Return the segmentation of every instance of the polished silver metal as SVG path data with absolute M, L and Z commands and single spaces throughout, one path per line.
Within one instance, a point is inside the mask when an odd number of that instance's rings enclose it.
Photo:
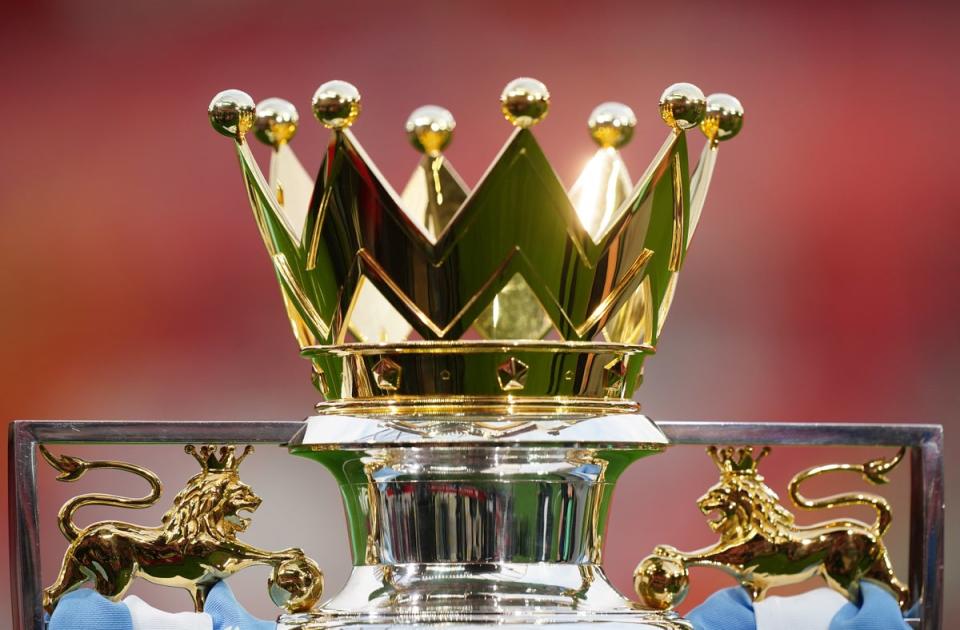
M 289 444 L 291 448 L 308 447 L 344 449 L 407 446 L 429 446 L 488 447 L 492 445 L 526 447 L 554 445 L 569 448 L 636 448 L 639 444 L 656 450 L 670 443 L 663 430 L 645 416 L 633 413 L 600 415 L 520 416 L 399 416 L 391 415 L 369 416 L 335 415 L 314 416 L 299 425 Z
M 498 628 L 526 627 L 530 623 L 579 623 L 602 624 L 606 629 L 620 628 L 662 630 L 669 628 L 693 628 L 675 613 L 654 613 L 626 600 L 608 583 L 600 567 L 547 564 L 475 563 L 460 565 L 416 564 L 395 566 L 385 573 L 382 567 L 361 566 L 355 568 L 343 590 L 317 612 L 280 617 L 278 630 L 293 630 L 349 626 L 395 628 L 399 625 L 440 623 L 445 624 L 496 624 Z M 423 604 L 439 593 L 447 602 L 442 608 L 425 608 Z
M 359 523 L 365 553 L 372 556 L 372 565 L 419 565 L 441 563 L 530 563 L 587 564 L 600 557 L 600 542 L 589 524 L 605 520 L 599 511 L 603 494 L 610 494 L 612 484 L 604 481 L 603 464 L 581 451 L 556 448 L 501 448 L 473 449 L 437 447 L 427 449 L 377 449 L 360 452 L 356 461 L 362 481 L 344 484 L 342 492 L 356 496 L 362 513 Z M 375 536 L 371 548 L 365 544 Z
M 910 587 L 919 615 L 909 621 L 914 628 L 939 629 L 942 621 L 944 498 L 942 427 L 935 425 L 897 424 L 862 424 L 687 422 L 662 421 L 657 424 L 672 444 L 748 444 L 834 446 L 905 446 L 911 448 Z M 44 628 L 41 598 L 35 446 L 42 443 L 107 443 L 180 444 L 194 442 L 248 442 L 284 445 L 306 426 L 301 421 L 277 422 L 237 421 L 232 422 L 20 421 L 10 424 L 9 491 L 10 538 L 14 629 Z M 385 576 L 378 566 L 358 566 L 344 590 L 326 603 L 324 610 L 335 611 L 332 625 L 351 625 L 349 611 L 355 608 L 353 601 L 375 584 L 405 585 L 418 580 L 424 586 L 444 570 L 435 563 L 406 563 L 394 565 L 393 575 Z M 550 588 L 573 581 L 582 585 L 584 565 L 602 576 L 599 565 L 516 563 L 503 562 L 477 563 L 469 569 L 471 578 L 505 584 L 517 579 L 518 571 L 526 572 L 522 580 L 542 586 L 538 596 L 547 596 Z M 625 599 L 607 589 L 606 581 L 594 579 L 587 590 L 590 601 L 614 611 Z M 606 624 L 626 621 L 626 615 L 605 616 L 587 611 L 586 616 Z M 447 567 L 450 577 L 457 576 L 462 567 Z M 569 621 L 581 620 L 583 616 L 569 615 Z M 582 558 L 583 545 L 577 553 L 573 557 Z M 369 616 L 361 618 L 365 625 L 372 620 Z M 551 567 L 541 575 L 538 567 Z M 637 620 L 635 608 L 628 613 Z
M 280 616 L 281 627 L 296 630 L 316 630 L 344 625 L 452 623 L 617 623 L 635 628 L 686 629 L 692 627 L 676 615 L 647 610 L 619 594 L 608 581 L 601 567 L 602 540 L 615 484 L 621 473 L 635 460 L 663 449 L 668 439 L 647 417 L 636 414 L 542 416 L 527 414 L 495 414 L 342 416 L 323 415 L 308 419 L 289 444 L 291 452 L 322 462 L 337 480 L 346 508 L 354 568 L 345 590 L 309 613 Z

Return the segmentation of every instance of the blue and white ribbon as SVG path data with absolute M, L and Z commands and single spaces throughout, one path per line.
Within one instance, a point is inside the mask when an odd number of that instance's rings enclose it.
M 136 596 L 127 597 L 120 603 L 112 602 L 90 589 L 79 589 L 64 596 L 58 603 L 49 621 L 48 630 L 276 630 L 275 622 L 256 619 L 239 604 L 226 582 L 218 582 L 206 597 L 204 612 L 169 613 L 154 608 Z
M 796 630 L 909 630 L 895 599 L 887 590 L 868 581 L 861 584 L 861 600 L 857 606 L 832 589 L 821 588 L 797 596 L 785 597 L 772 596 L 756 603 L 739 587 L 725 589 L 715 593 L 687 615 L 696 630 L 780 630 L 787 627 Z M 208 594 L 203 612 L 169 613 L 151 607 L 134 595 L 119 603 L 111 602 L 91 589 L 81 589 L 70 593 L 61 599 L 50 619 L 48 630 L 276 630 L 275 622 L 256 619 L 239 604 L 226 582 L 220 582 Z
M 784 628 L 799 630 L 909 630 L 895 599 L 885 588 L 869 582 L 862 582 L 861 587 L 861 601 L 855 605 L 832 589 L 822 588 L 792 597 L 768 597 L 760 602 L 752 602 L 746 591 L 738 587 L 718 591 L 686 616 L 697 630 L 778 630 Z

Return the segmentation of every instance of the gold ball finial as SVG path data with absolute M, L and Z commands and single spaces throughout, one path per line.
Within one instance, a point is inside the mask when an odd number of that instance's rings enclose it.
M 255 106 L 253 99 L 243 91 L 232 89 L 220 92 L 213 98 L 208 107 L 208 117 L 215 131 L 221 134 L 241 141 L 245 134 L 253 126 Z
M 616 102 L 606 102 L 599 105 L 593 110 L 588 119 L 588 125 L 592 139 L 602 148 L 619 148 L 627 144 L 631 139 L 637 122 L 635 114 L 629 106 Z
M 274 603 L 292 613 L 305 612 L 311 610 L 322 595 L 324 583 L 323 574 L 316 562 L 302 554 L 298 549 L 295 555 L 275 566 L 268 580 L 268 592 Z
M 742 128 L 744 112 L 743 107 L 739 100 L 732 95 L 720 93 L 707 96 L 706 103 L 706 111 L 703 119 L 700 124 L 701 129 L 708 139 L 712 142 L 726 141 L 736 136 Z
M 548 113 L 550 97 L 547 87 L 541 82 L 535 79 L 523 77 L 515 79 L 506 85 L 500 97 L 503 115 L 516 127 L 527 128 L 541 121 Z
M 359 115 L 361 108 L 361 96 L 356 87 L 346 81 L 334 80 L 322 84 L 313 95 L 312 104 L 314 115 L 327 128 L 339 130 L 346 128 L 352 125 Z
M 297 131 L 299 120 L 299 115 L 294 105 L 288 101 L 278 98 L 268 98 L 257 104 L 255 112 L 254 133 L 257 139 L 275 149 L 288 142 L 293 138 Z
M 659 106 L 661 116 L 668 125 L 675 129 L 686 130 L 699 124 L 703 117 L 706 107 L 706 100 L 702 91 L 697 87 L 689 83 L 676 83 L 667 88 L 660 97 Z
M 427 105 L 418 108 L 411 113 L 404 125 L 410 142 L 420 152 L 432 156 L 438 155 L 451 142 L 456 123 L 454 118 L 450 111 L 439 106 Z
M 689 575 L 686 567 L 682 561 L 674 557 L 657 555 L 652 555 L 645 558 L 637 567 L 634 572 L 634 588 L 644 605 L 655 610 L 667 610 L 679 604 L 685 597 L 689 588 Z

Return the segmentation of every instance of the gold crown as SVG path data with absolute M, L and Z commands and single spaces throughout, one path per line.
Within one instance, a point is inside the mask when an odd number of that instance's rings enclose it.
M 213 472 L 237 472 L 240 464 L 255 448 L 251 445 L 245 446 L 243 452 L 237 455 L 235 446 L 223 446 L 219 448 L 219 453 L 216 446 L 208 444 L 197 447 L 193 445 L 186 445 L 183 450 L 194 457 L 200 464 L 204 473 Z
M 707 451 L 723 475 L 744 475 L 757 476 L 757 464 L 770 453 L 770 447 L 763 447 L 755 457 L 753 447 L 745 447 L 737 448 L 731 447 L 721 448 L 710 446 Z
M 314 115 L 333 132 L 315 183 L 288 147 L 300 121 L 294 105 L 277 98 L 257 104 L 243 92 L 229 89 L 213 98 L 208 113 L 215 130 L 234 139 L 252 208 L 282 288 L 285 305 L 303 354 L 313 362 L 315 383 L 327 399 L 319 409 L 428 407 L 449 409 L 452 403 L 500 407 L 506 399 L 542 413 L 544 408 L 625 405 L 640 381 L 643 355 L 652 353 L 668 311 L 689 242 L 698 223 L 720 142 L 738 134 L 744 113 L 737 99 L 721 93 L 707 97 L 692 84 L 674 84 L 663 93 L 658 107 L 671 132 L 638 182 L 632 183 L 617 149 L 630 141 L 636 120 L 629 106 L 604 102 L 589 116 L 589 131 L 600 147 L 568 194 L 529 129 L 548 113 L 549 92 L 535 79 L 516 79 L 502 91 L 502 113 L 517 128 L 477 186 L 471 192 L 443 155 L 456 125 L 451 113 L 435 105 L 419 108 L 407 119 L 407 137 L 424 156 L 402 194 L 393 191 L 348 129 L 360 113 L 361 94 L 349 83 L 334 80 L 319 87 L 312 100 Z M 708 138 L 696 170 L 689 175 L 685 131 L 698 125 Z M 262 174 L 245 139 L 247 131 L 273 148 L 268 179 Z

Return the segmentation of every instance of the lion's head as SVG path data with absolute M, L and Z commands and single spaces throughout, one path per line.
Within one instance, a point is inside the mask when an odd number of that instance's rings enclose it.
M 708 525 L 725 540 L 734 540 L 748 538 L 758 533 L 771 537 L 783 530 L 783 526 L 793 526 L 794 515 L 781 506 L 777 494 L 763 482 L 763 478 L 754 471 L 735 471 L 722 474 L 721 481 L 712 487 L 697 502 L 699 508 L 708 518 Z
M 248 527 L 252 513 L 259 507 L 262 501 L 249 486 L 241 481 L 235 471 L 214 472 L 204 471 L 190 479 L 183 490 L 175 497 L 173 507 L 163 516 L 163 527 L 169 532 L 177 532 L 188 539 L 195 539 L 202 536 L 207 536 L 217 540 L 231 540 Z

